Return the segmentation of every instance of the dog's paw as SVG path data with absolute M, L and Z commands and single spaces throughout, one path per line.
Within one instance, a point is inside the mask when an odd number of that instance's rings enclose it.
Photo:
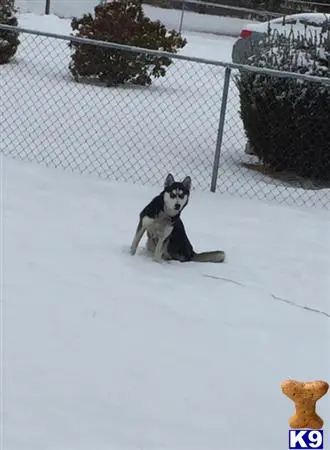
M 159 255 L 154 255 L 153 257 L 153 261 L 157 263 L 162 263 L 162 259 L 163 258 L 159 257 Z
M 130 253 L 132 256 L 136 254 L 136 249 L 132 247 L 130 247 Z

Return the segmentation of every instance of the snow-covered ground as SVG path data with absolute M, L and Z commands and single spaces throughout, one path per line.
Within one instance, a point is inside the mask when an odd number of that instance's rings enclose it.
M 218 129 L 224 74 L 224 69 L 216 66 L 176 60 L 165 77 L 154 81 L 152 87 L 142 88 L 128 86 L 110 89 L 88 83 L 76 83 L 69 72 L 70 50 L 66 41 L 25 34 L 20 34 L 21 44 L 13 62 L 1 68 L 0 88 L 1 92 L 0 113 L 4 119 L 4 131 L 0 144 L 0 149 L 5 153 L 79 171 L 96 173 L 114 180 L 125 180 L 158 185 L 166 173 L 175 167 L 178 172 L 191 175 L 195 186 L 209 190 Z M 239 112 L 239 96 L 232 78 L 230 88 L 217 187 L 220 192 L 229 192 L 245 197 L 279 201 L 288 204 L 329 207 L 326 190 L 306 190 L 293 188 L 242 167 L 246 140 Z M 189 44 L 180 52 L 185 55 L 230 62 L 234 38 L 191 32 L 184 32 Z M 71 31 L 70 19 L 61 19 L 53 15 L 43 16 L 32 14 L 20 14 L 19 23 L 23 27 L 69 35 Z
M 3 417 L 2 450 L 276 450 L 288 448 L 287 439 L 288 420 L 294 411 L 293 404 L 281 392 L 279 383 L 288 378 L 303 380 L 330 379 L 329 350 L 330 327 L 329 280 L 329 212 L 291 208 L 238 199 L 225 195 L 194 191 L 183 216 L 189 235 L 197 250 L 225 249 L 228 258 L 225 264 L 170 263 L 154 264 L 141 247 L 134 258 L 128 252 L 140 209 L 161 189 L 103 180 L 42 167 L 36 163 L 16 161 L 1 155 L 2 279 L 2 387 Z M 318 402 L 318 412 L 325 420 L 325 434 L 329 435 L 330 394 Z
M 238 36 L 245 23 L 251 21 L 229 17 L 225 17 L 202 14 L 192 12 L 185 10 L 182 23 L 184 31 L 193 31 L 234 36 Z M 81 17 L 84 13 L 93 12 L 95 6 L 99 3 L 94 0 L 73 1 L 67 0 L 50 0 L 50 13 L 64 18 Z M 175 10 L 160 8 L 145 4 L 144 7 L 148 16 L 154 20 L 160 20 L 168 27 L 173 28 L 178 30 L 180 25 L 181 17 L 181 10 Z M 43 14 L 45 10 L 45 4 L 46 0 L 16 0 L 15 4 L 21 13 L 31 12 L 37 14 Z M 257 21 L 252 23 L 258 23 Z

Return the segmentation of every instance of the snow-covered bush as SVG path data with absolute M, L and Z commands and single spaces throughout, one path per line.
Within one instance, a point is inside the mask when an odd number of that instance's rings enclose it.
M 320 77 L 324 78 L 324 83 L 304 81 L 291 78 L 285 78 L 250 72 L 241 72 L 236 81 L 239 90 L 241 105 L 241 116 L 247 137 L 255 155 L 262 161 L 265 167 L 275 171 L 288 171 L 300 176 L 322 181 L 330 181 L 330 69 L 329 65 L 330 51 L 330 37 L 328 24 L 324 23 L 319 32 L 309 33 L 307 28 L 303 34 L 287 35 L 269 34 L 265 40 L 256 45 L 252 56 L 249 60 L 250 65 Z
M 186 45 L 186 40 L 174 30 L 168 31 L 160 21 L 152 21 L 144 15 L 141 0 L 115 0 L 96 6 L 94 10 L 95 16 L 86 13 L 81 19 L 74 18 L 71 23 L 72 29 L 76 31 L 75 36 L 123 44 L 174 53 Z M 95 77 L 109 86 L 130 82 L 141 85 L 151 85 L 151 77 L 165 76 L 167 67 L 172 63 L 170 58 L 149 55 L 144 53 L 138 53 L 71 42 L 70 46 L 74 51 L 69 69 L 77 81 L 81 77 Z
M 15 54 L 17 50 L 19 43 L 18 34 L 11 31 L 1 30 L 0 28 L 0 64 L 4 64 L 8 62 Z M 15 15 L 14 0 L 0 0 L 0 23 L 5 25 L 16 26 L 18 25 L 18 21 Z

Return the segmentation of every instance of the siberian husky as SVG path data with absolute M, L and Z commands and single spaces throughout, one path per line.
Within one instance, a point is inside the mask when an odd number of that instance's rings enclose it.
M 168 260 L 176 260 L 182 262 L 194 261 L 197 262 L 223 262 L 225 258 L 225 251 L 214 251 L 198 253 L 195 252 L 189 240 L 180 216 L 183 210 L 187 205 L 189 200 L 191 185 L 191 179 L 188 175 L 182 182 L 175 181 L 173 175 L 169 174 L 165 180 L 163 191 L 157 196 L 140 212 L 138 224 L 130 250 L 131 254 L 134 255 L 145 232 L 147 232 L 147 248 L 153 255 L 154 261 L 159 262 L 163 259 Z

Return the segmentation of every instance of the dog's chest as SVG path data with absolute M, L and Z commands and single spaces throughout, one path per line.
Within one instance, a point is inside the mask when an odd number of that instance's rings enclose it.
M 156 218 L 152 218 L 147 216 L 143 218 L 143 225 L 147 230 L 153 237 L 158 238 L 169 232 L 173 229 L 173 224 L 171 218 L 165 214 L 164 213 L 160 213 Z

